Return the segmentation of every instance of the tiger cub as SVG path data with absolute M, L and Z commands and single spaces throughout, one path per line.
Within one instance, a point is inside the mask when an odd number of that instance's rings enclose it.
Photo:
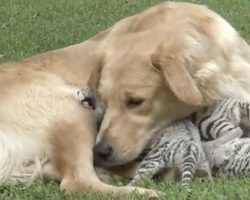
M 203 148 L 207 158 L 209 161 L 212 172 L 214 176 L 218 176 L 218 175 L 217 171 L 223 168 L 223 166 L 231 160 L 231 161 L 235 160 L 234 157 L 235 156 L 230 156 L 230 154 L 226 153 L 226 151 L 230 151 L 235 148 L 233 146 L 228 144 L 236 140 L 238 140 L 241 136 L 242 138 L 242 132 L 234 131 L 233 131 L 228 134 L 226 134 L 217 139 L 211 141 L 203 142 L 202 143 Z M 245 140 L 249 140 L 241 138 L 240 140 L 244 141 Z
M 230 134 L 230 132 L 242 132 L 242 127 L 245 130 L 250 127 L 243 124 L 244 120 L 250 121 L 250 102 L 244 101 L 234 98 L 229 98 L 219 102 L 215 106 L 211 106 L 205 113 L 199 112 L 195 114 L 195 123 L 200 131 L 202 140 L 208 141 L 216 139 L 226 134 Z M 248 134 L 250 133 L 245 133 Z
M 134 185 L 144 176 L 151 176 L 155 175 L 161 171 L 169 168 L 177 166 L 181 168 L 181 186 L 182 184 L 189 194 L 191 191 L 190 183 L 193 177 L 196 170 L 198 169 L 206 172 L 209 177 L 211 177 L 211 173 L 209 163 L 206 157 L 201 144 L 199 132 L 193 123 L 189 119 L 185 119 L 174 123 L 172 125 L 159 130 L 156 137 L 149 148 L 150 150 L 144 158 L 141 163 L 135 174 L 133 179 L 128 185 Z
M 230 98 L 224 100 L 220 102 L 216 105 L 210 108 L 200 119 L 196 121 L 201 133 L 202 138 L 206 140 L 210 140 L 210 142 L 203 143 L 204 149 L 208 158 L 210 159 L 210 163 L 213 168 L 213 175 L 217 177 L 236 176 L 241 175 L 250 176 L 250 140 L 249 136 L 250 132 L 249 128 L 250 114 L 250 102 L 244 101 L 234 98 Z M 244 120 L 248 120 L 248 124 L 244 124 Z M 241 138 L 243 136 L 246 138 Z
M 228 136 L 230 135 L 225 135 L 213 141 L 210 141 L 214 143 L 212 144 L 213 145 L 204 143 L 205 147 L 206 148 L 204 148 L 209 158 L 213 160 L 212 162 L 213 168 L 213 175 L 217 177 L 240 176 L 250 176 L 250 138 L 240 138 L 241 135 L 240 135 L 235 132 L 234 137 L 231 133 L 231 140 Z

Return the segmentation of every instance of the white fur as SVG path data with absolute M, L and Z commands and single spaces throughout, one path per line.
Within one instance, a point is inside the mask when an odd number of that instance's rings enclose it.
M 47 157 L 45 156 L 42 144 L 37 140 L 31 137 L 26 137 L 25 135 L 21 135 L 13 133 L 6 133 L 0 132 L 0 185 L 5 184 L 15 184 L 19 182 L 29 185 L 35 178 L 41 174 L 43 165 L 47 161 Z
M 34 179 L 42 175 L 42 167 L 48 160 L 48 158 L 51 154 L 48 139 L 48 129 L 56 122 L 55 120 L 65 115 L 65 112 L 74 112 L 74 103 L 72 106 L 72 102 L 77 95 L 78 88 L 71 86 L 67 86 L 60 88 L 51 86 L 49 90 L 41 86 L 34 84 L 19 93 L 15 96 L 17 97 L 7 101 L 1 99 L 2 106 L 0 109 L 0 185 L 5 184 L 15 184 L 19 182 L 28 186 Z M 68 105 L 68 111 L 62 110 L 65 109 L 63 105 Z M 60 104 L 63 100 L 66 104 Z M 23 109 L 24 106 L 28 109 Z

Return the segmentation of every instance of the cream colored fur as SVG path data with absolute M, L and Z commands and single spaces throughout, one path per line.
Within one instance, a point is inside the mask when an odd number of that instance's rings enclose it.
M 0 185 L 22 183 L 29 186 L 36 177 L 57 178 L 62 179 L 60 187 L 67 192 L 86 191 L 90 190 L 94 192 L 112 192 L 116 195 L 126 194 L 136 190 L 140 193 L 150 196 L 157 196 L 156 192 L 152 190 L 136 187 L 119 187 L 106 184 L 100 181 L 94 169 L 92 149 L 94 145 L 97 132 L 95 119 L 93 113 L 90 109 L 85 109 L 76 98 L 77 90 L 86 85 L 91 71 L 95 68 L 97 61 L 94 55 L 95 50 L 100 41 L 108 35 L 109 29 L 82 43 L 61 49 L 45 53 L 17 62 L 3 64 L 0 69 L 0 101 L 1 105 L 0 112 Z
M 186 3 L 167 2 L 155 6 L 139 14 L 127 18 L 117 23 L 103 42 L 98 51 L 100 59 L 99 70 L 99 75 L 94 75 L 98 81 L 94 81 L 107 107 L 97 140 L 98 142 L 107 144 L 113 148 L 113 154 L 105 164 L 110 165 L 115 165 L 129 162 L 138 156 L 150 139 L 154 136 L 156 128 L 161 124 L 165 124 L 187 116 L 203 107 L 210 105 L 223 98 L 232 96 L 246 100 L 250 100 L 250 47 L 240 35 L 229 23 L 216 13 L 203 6 Z M 126 105 L 135 99 L 141 99 L 141 105 L 131 108 Z M 125 32 L 128 34 L 120 34 Z
M 117 187 L 105 184 L 100 181 L 94 171 L 92 149 L 95 143 L 96 137 L 95 120 L 91 111 L 83 108 L 74 98 L 75 87 L 79 88 L 87 84 L 91 73 L 90 84 L 96 83 L 107 107 L 105 115 L 98 138 L 98 142 L 106 142 L 114 148 L 114 154 L 108 164 L 113 165 L 127 163 L 139 155 L 144 147 L 153 136 L 155 130 L 159 124 L 164 124 L 183 117 L 224 97 L 233 96 L 247 100 L 250 98 L 250 53 L 249 46 L 229 24 L 217 14 L 205 7 L 193 4 L 168 2 L 154 6 L 145 11 L 120 21 L 105 31 L 80 44 L 34 56 L 19 62 L 2 64 L 0 71 L 0 140 L 0 167 L 0 184 L 19 181 L 30 183 L 36 175 L 40 173 L 42 166 L 48 160 L 51 165 L 47 169 L 55 170 L 62 178 L 61 188 L 68 192 L 77 191 L 87 191 L 90 187 L 92 191 L 107 192 L 113 192 L 117 194 L 125 194 L 136 189 L 131 187 Z M 139 97 L 144 99 L 142 106 L 133 110 L 126 107 L 128 100 Z M 141 193 L 156 196 L 155 191 L 136 188 Z M 94 55 L 98 51 L 99 56 Z

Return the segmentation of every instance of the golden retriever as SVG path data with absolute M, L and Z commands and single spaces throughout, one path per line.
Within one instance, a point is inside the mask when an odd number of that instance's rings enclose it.
M 250 84 L 249 65 L 250 60 L 249 47 L 233 28 L 219 16 L 205 7 L 184 3 L 163 3 L 141 13 L 124 19 L 102 33 L 80 44 L 38 55 L 16 63 L 8 63 L 1 66 L 0 100 L 1 104 L 0 115 L 0 184 L 32 181 L 40 172 L 50 175 L 52 171 L 57 171 L 62 178 L 61 188 L 67 191 L 86 191 L 90 188 L 95 191 L 123 194 L 137 189 L 139 193 L 155 196 L 155 191 L 131 187 L 118 187 L 105 184 L 99 180 L 94 170 L 92 148 L 95 144 L 96 136 L 95 120 L 91 111 L 83 108 L 75 98 L 76 91 L 88 83 L 98 87 L 107 108 L 94 151 L 100 157 L 105 154 L 106 160 L 111 165 L 127 163 L 138 156 L 147 142 L 154 134 L 154 130 L 162 123 L 170 122 L 193 112 L 202 106 L 212 103 L 221 98 L 234 95 L 245 99 L 249 98 L 248 88 Z M 96 51 L 101 55 L 95 56 Z
M 96 63 L 94 55 L 95 50 L 98 44 L 109 32 L 109 29 L 80 44 L 42 54 L 14 63 L 7 63 L 0 66 L 0 100 L 1 104 L 0 115 L 0 184 L 31 183 L 35 177 L 40 175 L 48 177 L 58 174 L 62 179 L 60 187 L 67 192 L 82 191 L 92 190 L 97 192 L 112 192 L 117 195 L 126 194 L 132 191 L 136 190 L 140 193 L 150 196 L 156 196 L 156 192 L 153 190 L 131 187 L 122 187 L 112 186 L 101 182 L 97 176 L 93 166 L 93 154 L 92 150 L 95 143 L 96 135 L 97 131 L 95 118 L 91 110 L 82 107 L 76 96 L 79 89 L 86 85 L 90 74 Z
M 94 150 L 96 155 L 103 164 L 111 166 L 124 164 L 133 160 L 141 153 L 145 146 L 154 135 L 157 129 L 162 125 L 189 115 L 202 107 L 209 105 L 223 98 L 233 96 L 250 101 L 250 49 L 248 45 L 231 25 L 216 13 L 203 6 L 187 3 L 168 2 L 157 5 L 139 14 L 125 19 L 114 25 L 107 38 L 103 41 L 98 50 L 99 66 L 93 74 L 90 84 L 98 88 L 106 107 L 105 115 L 99 132 Z M 115 36 L 120 33 L 128 33 L 123 35 Z

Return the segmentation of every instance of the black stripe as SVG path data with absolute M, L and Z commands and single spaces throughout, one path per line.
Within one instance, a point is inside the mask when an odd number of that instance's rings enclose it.
M 248 159 L 247 161 L 244 168 L 242 170 L 243 174 L 248 168 L 249 170 L 249 163 L 250 161 Z
M 174 151 L 172 159 L 173 158 L 174 159 L 179 148 L 184 142 L 183 140 L 181 141 L 180 141 L 178 145 L 176 147 Z M 173 163 L 173 160 L 172 161 Z
M 245 150 L 244 154 L 248 155 L 250 150 L 250 146 L 247 146 L 249 147 Z
M 246 104 L 245 108 L 246 106 L 245 111 L 246 112 L 248 119 L 250 117 L 249 104 L 250 103 L 244 103 Z
M 199 120 L 198 126 L 199 130 L 202 130 L 202 126 L 201 128 L 203 122 L 205 121 L 211 117 L 211 114 L 209 114 L 211 113 L 207 114 Z
M 244 161 L 244 159 L 238 159 L 238 161 L 235 168 L 235 172 L 237 173 L 241 173 L 242 171 L 242 164 Z M 237 170 L 236 172 L 236 168 L 238 168 Z
M 232 102 L 228 100 L 226 102 L 225 100 L 225 104 L 223 100 L 218 106 L 218 111 L 217 113 L 216 111 L 217 109 L 214 109 L 216 110 L 212 113 L 211 114 L 210 118 L 211 117 L 217 115 L 217 117 L 213 119 L 213 121 L 207 126 L 206 131 L 207 134 L 210 140 L 212 140 L 213 139 L 210 132 L 211 130 L 211 129 L 216 122 L 223 116 L 224 116 L 228 109 L 228 104 L 229 104 Z
M 222 121 L 218 126 L 222 124 L 222 126 L 217 130 L 216 134 L 216 138 L 217 138 L 222 129 L 226 127 L 227 126 L 229 125 L 224 122 L 226 121 Z
M 217 120 L 214 125 L 213 130 L 216 131 L 214 130 L 218 129 L 216 133 L 215 132 L 215 137 L 217 137 L 212 139 L 216 139 L 221 131 L 221 130 L 227 126 L 231 125 L 231 121 L 229 125 L 228 123 L 229 122 L 224 119 L 225 118 L 220 118 L 222 119 Z M 211 133 L 209 134 L 213 137 Z
M 233 130 L 237 128 L 237 127 L 234 126 L 229 128 L 225 131 L 228 133 Z M 215 140 L 216 139 L 220 137 L 222 136 L 218 134 L 222 131 L 218 131 L 216 135 L 216 136 Z M 227 124 L 228 126 L 232 124 Z
M 192 174 L 194 170 L 194 166 L 196 165 L 192 166 L 188 166 L 184 165 L 183 170 L 182 174 L 183 173 L 184 175 L 184 172 L 191 172 L 191 176 L 194 176 Z
M 234 153 L 237 154 L 238 154 L 238 153 L 242 148 L 244 145 L 235 145 L 235 149 Z

